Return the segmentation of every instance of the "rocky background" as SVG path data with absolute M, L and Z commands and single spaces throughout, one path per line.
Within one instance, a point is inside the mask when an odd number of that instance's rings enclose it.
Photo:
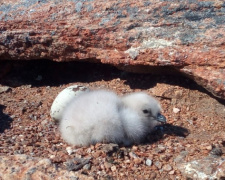
M 56 61 L 82 61 L 99 62 L 113 65 L 123 70 L 144 73 L 151 72 L 156 69 L 150 67 L 169 67 L 178 71 L 192 78 L 199 84 L 218 97 L 225 98 L 225 60 L 225 52 L 224 48 L 225 36 L 225 2 L 222 0 L 211 1 L 205 0 L 185 0 L 181 2 L 177 0 L 167 1 L 153 0 L 137 2 L 133 0 L 129 1 L 123 0 L 122 1 L 112 0 L 106 2 L 102 0 L 71 0 L 67 1 L 63 0 L 2 0 L 0 6 L 0 60 L 17 60 L 48 59 Z
M 224 130 L 225 112 L 224 102 L 225 96 L 225 2 L 221 0 L 212 1 L 204 0 L 164 1 L 156 0 L 142 1 L 133 1 L 71 0 L 1 0 L 0 5 L 0 143 L 0 179 L 85 179 L 89 178 L 118 179 L 180 179 L 191 178 L 195 179 L 224 178 L 225 170 L 224 156 L 225 138 Z M 116 145 L 99 144 L 89 147 L 72 147 L 62 141 L 58 132 L 57 126 L 49 116 L 51 104 L 58 93 L 66 87 L 75 84 L 81 84 L 93 89 L 100 88 L 109 88 L 120 94 L 143 90 L 157 97 L 161 103 L 169 123 L 160 128 L 146 139 L 146 144 L 129 147 L 120 147 Z M 115 66 L 116 69 L 107 65 Z

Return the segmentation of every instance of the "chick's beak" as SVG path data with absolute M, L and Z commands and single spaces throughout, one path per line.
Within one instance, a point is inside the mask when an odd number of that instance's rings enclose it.
M 159 113 L 157 116 L 157 119 L 156 120 L 163 123 L 166 123 L 166 117 L 163 115 Z

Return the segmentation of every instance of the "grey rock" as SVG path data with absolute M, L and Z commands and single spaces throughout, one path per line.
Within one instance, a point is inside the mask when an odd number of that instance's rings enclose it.
M 119 146 L 116 144 L 111 143 L 109 144 L 104 144 L 102 148 L 102 151 L 106 153 L 107 154 L 109 154 L 115 152 L 119 149 Z
M 91 168 L 91 164 L 89 163 L 85 165 L 84 164 L 83 169 L 90 170 Z
M 6 92 L 8 92 L 12 90 L 10 87 L 6 86 L 2 86 L 1 88 L 0 86 L 0 94 Z
M 68 160 L 65 164 L 68 171 L 77 171 L 81 169 L 87 164 L 90 162 L 90 158 L 86 159 L 82 158 L 75 158 L 71 160 Z
M 224 178 L 225 172 L 225 159 L 221 158 L 217 158 L 210 156 L 209 156 L 202 159 L 196 160 L 190 162 L 178 164 L 177 167 L 185 177 L 193 179 L 204 180 L 211 180 Z
M 29 179 L 39 179 L 40 177 L 43 179 L 55 179 L 87 179 L 91 177 L 90 174 L 88 177 L 85 175 L 73 171 L 69 171 L 62 169 L 59 170 L 55 165 L 56 164 L 52 163 L 50 159 L 44 158 L 33 157 L 25 155 L 17 154 L 19 155 L 5 156 L 0 156 L 0 179 L 6 180 L 17 179 L 24 179 L 22 180 Z
M 221 156 L 223 154 L 222 149 L 216 147 L 212 149 L 210 153 L 211 155 L 216 156 Z
M 188 153 L 187 151 L 182 151 L 175 159 L 174 157 L 174 162 L 179 163 L 181 163 L 184 159 Z

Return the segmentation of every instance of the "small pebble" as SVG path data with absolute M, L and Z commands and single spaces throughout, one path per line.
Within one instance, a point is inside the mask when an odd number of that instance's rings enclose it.
M 149 179 L 154 179 L 158 176 L 157 175 L 155 172 L 151 172 Z
M 128 160 L 125 160 L 124 162 L 125 164 L 129 164 L 130 162 L 129 158 Z
M 211 145 L 207 145 L 209 146 L 206 146 L 207 151 L 208 150 L 212 150 L 212 146 Z
M 137 151 L 138 150 L 138 146 L 133 146 L 132 149 L 133 151 Z
M 149 166 L 153 165 L 152 164 L 152 160 L 148 159 L 146 161 L 146 165 Z
M 153 164 L 159 169 L 163 168 L 162 167 L 162 163 L 158 161 L 157 161 Z
M 160 152 L 164 152 L 166 149 L 166 147 L 162 145 L 158 145 L 158 150 L 159 148 Z
M 131 158 L 138 158 L 138 157 L 134 152 L 130 152 L 129 155 Z
M 112 166 L 111 169 L 111 171 L 114 171 L 112 172 L 116 171 L 117 167 L 116 169 L 116 166 Z
M 13 115 L 9 117 L 12 119 L 16 117 L 17 116 Z
M 168 164 L 167 164 L 163 166 L 163 170 L 167 171 L 168 172 L 172 170 L 172 167 Z
M 73 151 L 71 147 L 67 147 L 66 150 L 69 155 L 70 155 L 74 152 Z
M 90 148 L 89 147 L 86 151 L 88 154 L 92 152 L 92 149 Z
M 173 170 L 168 173 L 168 174 L 172 175 L 176 172 Z
M 83 169 L 90 170 L 91 168 L 91 164 L 89 163 L 85 165 L 84 164 Z
M 212 149 L 210 153 L 212 155 L 217 156 L 221 156 L 223 153 L 221 149 L 216 147 Z
M 106 162 L 105 161 L 104 166 L 106 169 L 110 169 L 112 166 L 112 164 L 108 162 Z
M 134 163 L 138 165 L 142 163 L 142 159 L 140 158 L 135 158 L 134 161 Z
M 181 90 L 176 90 L 175 92 L 175 96 L 177 99 L 181 98 L 181 97 L 183 93 L 183 91 Z
M 50 159 L 54 159 L 55 157 L 55 155 L 50 155 Z
M 41 124 L 43 125 L 47 125 L 48 124 L 48 120 L 46 119 L 42 121 Z
M 176 113 L 180 112 L 180 109 L 178 108 L 173 108 L 173 112 L 176 114 Z

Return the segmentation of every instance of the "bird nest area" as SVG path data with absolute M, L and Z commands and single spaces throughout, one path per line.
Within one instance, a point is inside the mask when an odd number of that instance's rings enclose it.
M 107 65 L 75 62 L 61 63 L 46 61 L 18 61 L 8 62 L 9 61 L 0 63 L 0 155 L 4 156 L 20 154 L 25 154 L 29 156 L 36 157 L 47 158 L 60 169 L 71 171 L 75 171 L 87 177 L 110 179 L 183 179 L 185 178 L 178 168 L 180 164 L 208 156 L 216 148 L 221 150 L 218 156 L 224 156 L 225 134 L 225 108 L 224 103 L 212 96 L 194 82 L 180 75 L 162 75 L 140 74 L 128 73 Z M 50 109 L 53 101 L 58 94 L 65 88 L 76 84 L 85 86 L 91 89 L 109 89 L 114 91 L 119 95 L 140 91 L 144 91 L 152 95 L 158 99 L 163 109 L 162 113 L 167 117 L 167 124 L 157 127 L 155 131 L 147 136 L 145 142 L 141 144 L 134 145 L 130 147 L 125 147 L 114 144 L 102 144 L 100 143 L 86 147 L 80 147 L 72 146 L 63 141 L 58 130 L 58 124 L 53 121 L 50 116 Z

